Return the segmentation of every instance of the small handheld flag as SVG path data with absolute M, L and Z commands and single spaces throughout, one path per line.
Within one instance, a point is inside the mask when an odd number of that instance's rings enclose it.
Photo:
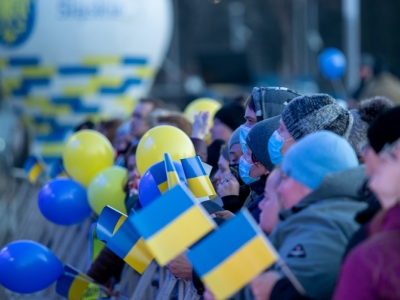
M 196 198 L 208 197 L 212 198 L 216 196 L 215 190 L 207 174 L 201 161 L 199 156 L 189 158 L 181 159 L 182 166 L 186 177 L 189 188 Z
M 161 193 L 165 193 L 168 189 L 168 180 L 166 172 L 165 165 L 164 161 L 162 161 L 157 163 L 150 167 L 150 172 L 154 179 Z
M 191 262 L 195 270 L 205 284 L 217 299 L 226 299 L 242 288 L 255 277 L 278 260 L 278 255 L 274 248 L 266 238 L 252 218 L 247 210 L 243 210 L 233 218 L 223 224 L 216 230 L 207 236 L 199 243 L 194 246 L 188 253 L 188 258 Z
M 110 239 L 123 223 L 127 217 L 126 215 L 120 212 L 109 206 L 105 206 L 100 215 L 97 224 L 97 228 L 96 233 L 98 239 L 106 243 Z
M 164 156 L 165 168 L 168 180 L 168 189 L 170 189 L 176 185 L 180 183 L 180 181 L 179 177 L 175 168 L 172 160 L 169 154 L 168 153 L 164 153 Z
M 36 182 L 41 175 L 45 173 L 45 169 L 46 169 L 45 165 L 35 156 L 32 156 L 28 157 L 24 164 L 24 169 L 26 173 L 28 176 L 29 181 L 32 183 L 36 183 Z
M 120 257 L 140 274 L 142 274 L 149 264 L 150 264 L 154 257 L 147 248 L 143 240 L 129 221 L 128 223 L 126 216 L 108 206 L 105 207 L 100 215 L 97 225 L 97 234 L 99 238 L 105 241 L 108 248 Z
M 189 247 L 199 240 L 216 226 L 215 222 L 212 220 L 191 193 L 185 186 L 178 184 L 153 202 L 128 219 L 143 237 L 146 244 L 155 257 L 158 263 L 163 266 L 182 253 Z
M 89 285 L 94 280 L 78 270 L 67 264 L 64 267 L 64 272 L 62 276 L 58 280 L 56 284 L 56 293 L 70 300 L 80 300 L 84 296 L 85 292 Z
M 60 158 L 55 161 L 50 170 L 50 174 L 49 174 L 52 179 L 57 178 L 63 178 L 68 177 L 68 176 L 63 165 L 63 161 L 62 158 Z

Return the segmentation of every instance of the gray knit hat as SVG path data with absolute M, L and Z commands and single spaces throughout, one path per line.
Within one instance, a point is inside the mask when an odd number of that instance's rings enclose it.
M 361 155 L 361 150 L 362 146 L 364 146 L 368 139 L 367 138 L 368 123 L 364 122 L 361 118 L 359 111 L 355 109 L 351 110 L 350 111 L 354 120 L 349 136 L 348 140 L 352 147 L 355 151 L 358 157 L 359 156 Z
M 369 126 L 379 114 L 388 109 L 394 106 L 393 101 L 385 97 L 381 96 L 377 96 L 372 98 L 361 101 L 359 105 L 358 109 L 350 110 L 354 120 L 352 128 L 351 128 L 348 140 L 358 156 L 361 156 L 361 148 L 368 142 L 367 131 Z
M 248 146 L 254 155 L 260 163 L 270 171 L 273 171 L 274 165 L 271 161 L 268 149 L 268 142 L 274 131 L 279 128 L 280 120 L 281 116 L 277 116 L 262 121 L 253 126 L 246 138 L 246 142 Z
M 336 101 L 330 95 L 324 94 L 312 94 L 298 97 L 294 99 L 287 105 L 282 114 L 282 119 L 289 132 L 296 141 L 307 135 L 316 131 L 325 130 L 333 132 L 343 137 L 347 138 L 353 123 L 353 118 L 350 112 L 338 105 Z
M 232 133 L 229 143 L 229 149 L 235 144 L 240 143 L 240 127 L 238 128 Z

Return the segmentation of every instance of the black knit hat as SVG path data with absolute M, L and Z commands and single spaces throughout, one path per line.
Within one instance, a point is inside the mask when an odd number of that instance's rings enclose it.
M 234 102 L 223 105 L 218 111 L 217 111 L 214 117 L 214 119 L 216 118 L 226 125 L 233 131 L 237 129 L 240 126 L 245 123 L 244 114 L 245 114 L 245 110 L 243 105 L 239 103 L 235 102 Z
M 333 132 L 343 137 L 347 138 L 353 123 L 353 118 L 350 112 L 338 105 L 336 101 L 330 96 L 326 94 L 312 94 L 298 97 L 289 102 L 282 114 L 282 119 L 289 132 L 296 141 L 307 135 L 316 131 L 325 130 Z
M 292 99 L 302 95 L 294 91 L 284 87 L 254 87 L 252 91 L 252 95 L 255 107 L 257 122 L 280 115 L 281 115 L 285 107 Z
M 281 116 L 277 116 L 262 121 L 253 126 L 246 138 L 246 142 L 248 146 L 257 160 L 259 160 L 262 165 L 270 171 L 273 171 L 274 165 L 271 161 L 268 149 L 268 142 L 274 131 L 278 129 L 280 124 L 280 120 Z
M 400 138 L 400 106 L 395 107 L 385 111 L 377 116 L 370 126 L 367 133 L 368 139 L 371 146 L 377 154 L 380 152 L 386 144 L 389 144 L 394 142 Z

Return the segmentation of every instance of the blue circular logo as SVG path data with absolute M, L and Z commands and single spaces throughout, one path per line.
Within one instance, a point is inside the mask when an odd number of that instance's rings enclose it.
M 30 35 L 33 27 L 35 15 L 35 8 L 33 0 L 0 0 L 0 44 L 10 47 L 18 46 L 25 42 Z

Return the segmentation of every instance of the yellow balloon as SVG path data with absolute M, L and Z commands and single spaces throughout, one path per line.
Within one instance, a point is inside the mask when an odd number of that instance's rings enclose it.
M 128 178 L 128 174 L 126 169 L 118 166 L 114 166 L 103 170 L 95 176 L 89 185 L 87 189 L 89 205 L 96 214 L 99 215 L 104 207 L 108 205 L 121 212 L 126 214 L 125 199 L 126 193 L 125 195 L 124 188 Z
M 68 141 L 63 152 L 63 162 L 66 170 L 69 176 L 86 186 L 87 186 L 95 175 L 102 170 L 113 165 L 114 159 L 114 153 L 112 145 L 105 136 L 93 130 L 82 130 L 73 135 Z
M 156 163 L 164 160 L 164 153 L 169 153 L 173 160 L 179 162 L 181 158 L 185 158 L 192 157 L 196 155 L 194 147 L 189 137 L 181 130 L 175 127 L 167 125 L 161 125 L 151 129 L 140 139 L 136 153 L 136 159 L 138 170 L 141 175 L 151 166 Z
M 193 101 L 185 108 L 184 113 L 189 120 L 193 123 L 194 119 L 194 116 L 201 111 L 209 111 L 210 113 L 210 129 L 213 125 L 213 119 L 216 112 L 221 108 L 221 104 L 217 101 L 213 99 L 209 98 L 200 98 Z

